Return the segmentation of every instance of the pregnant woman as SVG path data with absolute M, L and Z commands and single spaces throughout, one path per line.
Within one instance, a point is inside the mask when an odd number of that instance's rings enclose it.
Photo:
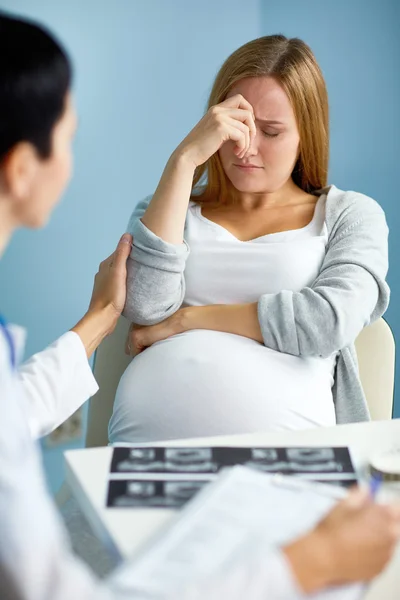
M 134 324 L 127 347 L 135 357 L 120 380 L 109 430 L 111 441 L 135 442 L 270 430 L 307 428 L 368 419 L 368 412 L 359 377 L 353 342 L 362 329 L 385 312 L 390 294 L 385 281 L 387 270 L 387 226 L 382 208 L 372 199 L 357 192 L 345 192 L 327 184 L 329 140 L 327 91 L 323 77 L 311 49 L 302 41 L 278 35 L 252 41 L 234 52 L 220 69 L 211 92 L 207 113 L 171 155 L 154 195 L 137 205 L 128 227 L 135 241 L 128 263 L 128 292 L 125 314 Z

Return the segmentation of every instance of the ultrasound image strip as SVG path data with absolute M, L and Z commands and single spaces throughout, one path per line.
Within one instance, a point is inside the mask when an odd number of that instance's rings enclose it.
M 270 473 L 299 474 L 335 474 L 339 477 L 345 475 L 349 476 L 355 473 L 348 449 L 344 447 L 330 448 L 297 447 L 285 448 L 243 448 L 221 447 L 212 448 L 200 447 L 165 447 L 114 447 L 111 469 L 112 474 L 136 473 L 136 475 L 150 473 L 179 474 L 215 474 L 222 468 L 240 464 Z
M 107 502 L 107 507 L 120 508 L 180 508 L 208 483 L 208 481 L 152 480 L 110 480 L 109 484 Z
M 169 480 L 130 480 L 110 480 L 109 484 L 107 502 L 107 507 L 112 508 L 156 508 L 179 509 L 190 500 L 209 482 L 205 481 Z M 325 484 L 331 484 L 347 488 L 358 484 L 356 478 L 346 479 L 335 479 L 337 480 L 318 478 L 313 481 Z

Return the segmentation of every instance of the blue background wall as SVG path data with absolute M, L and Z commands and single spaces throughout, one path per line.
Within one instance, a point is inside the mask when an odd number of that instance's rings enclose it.
M 400 238 L 398 234 L 400 225 L 399 194 L 398 184 L 400 147 L 400 2 L 396 0 L 287 0 L 276 1 L 263 0 L 261 4 L 261 35 L 282 33 L 290 37 L 301 37 L 311 46 L 323 70 L 328 87 L 331 115 L 331 154 L 329 183 L 334 183 L 338 188 L 360 191 L 376 199 L 384 209 L 391 232 L 389 248 L 390 258 L 389 284 L 392 290 L 392 300 L 386 316 L 397 340 L 400 344 L 400 265 L 398 258 L 400 251 Z M 395 416 L 400 417 L 400 369 L 396 371 L 396 389 Z
M 345 189 L 356 189 L 376 198 L 385 209 L 392 234 L 390 238 L 392 303 L 387 316 L 396 336 L 400 339 L 400 312 L 398 308 L 400 285 L 400 267 L 396 260 L 400 240 L 396 234 L 400 222 L 397 188 L 397 164 L 400 148 L 400 43 L 399 39 L 400 3 L 395 0 L 252 0 L 145 0 L 70 0 L 66 3 L 47 0 L 1 0 L 1 8 L 36 18 L 53 29 L 69 49 L 76 67 L 75 94 L 80 120 L 76 144 L 76 173 L 70 188 L 47 229 L 40 232 L 23 231 L 17 234 L 0 265 L 1 307 L 11 320 L 25 325 L 29 330 L 27 354 L 39 350 L 73 325 L 86 309 L 97 264 L 112 251 L 136 202 L 153 190 L 170 153 L 201 116 L 213 77 L 226 56 L 244 42 L 261 35 L 281 32 L 289 36 L 300 36 L 311 45 L 324 71 L 330 95 L 332 131 L 330 181 Z M 57 489 L 63 478 L 61 450 L 45 450 L 45 461 L 52 490 Z M 395 414 L 400 417 L 400 403 L 398 399 Z
M 260 34 L 260 4 L 256 0 L 201 0 L 70 0 L 63 2 L 48 0 L 0 0 L 1 8 L 33 17 L 51 27 L 66 45 L 72 56 L 76 67 L 76 101 L 80 119 L 79 130 L 75 144 L 76 166 L 73 182 L 47 229 L 39 232 L 22 231 L 16 235 L 0 265 L 1 309 L 10 319 L 27 327 L 29 331 L 27 355 L 39 350 L 74 325 L 85 311 L 90 297 L 93 277 L 99 262 L 109 254 L 124 230 L 131 212 L 137 201 L 154 190 L 169 155 L 202 115 L 213 78 L 225 58 L 239 46 Z M 45 450 L 45 461 L 52 490 L 58 489 L 63 477 L 61 449 Z

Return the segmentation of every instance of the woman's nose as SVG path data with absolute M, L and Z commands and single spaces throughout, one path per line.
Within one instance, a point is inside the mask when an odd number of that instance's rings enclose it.
M 257 155 L 258 151 L 258 149 L 259 133 L 257 131 L 256 135 L 252 136 L 251 136 L 249 148 L 246 154 L 248 157 Z

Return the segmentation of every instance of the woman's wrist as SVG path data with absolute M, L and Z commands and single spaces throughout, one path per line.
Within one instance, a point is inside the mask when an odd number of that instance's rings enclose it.
M 175 150 L 172 154 L 170 158 L 171 164 L 179 168 L 189 169 L 193 174 L 198 165 L 197 164 L 195 159 L 194 150 L 191 146 L 181 143 Z
M 177 329 L 177 333 L 183 333 L 183 332 L 195 329 L 209 329 L 209 320 L 206 316 L 210 314 L 210 307 L 206 306 L 191 306 L 180 309 L 177 314 L 177 319 L 176 325 Z

